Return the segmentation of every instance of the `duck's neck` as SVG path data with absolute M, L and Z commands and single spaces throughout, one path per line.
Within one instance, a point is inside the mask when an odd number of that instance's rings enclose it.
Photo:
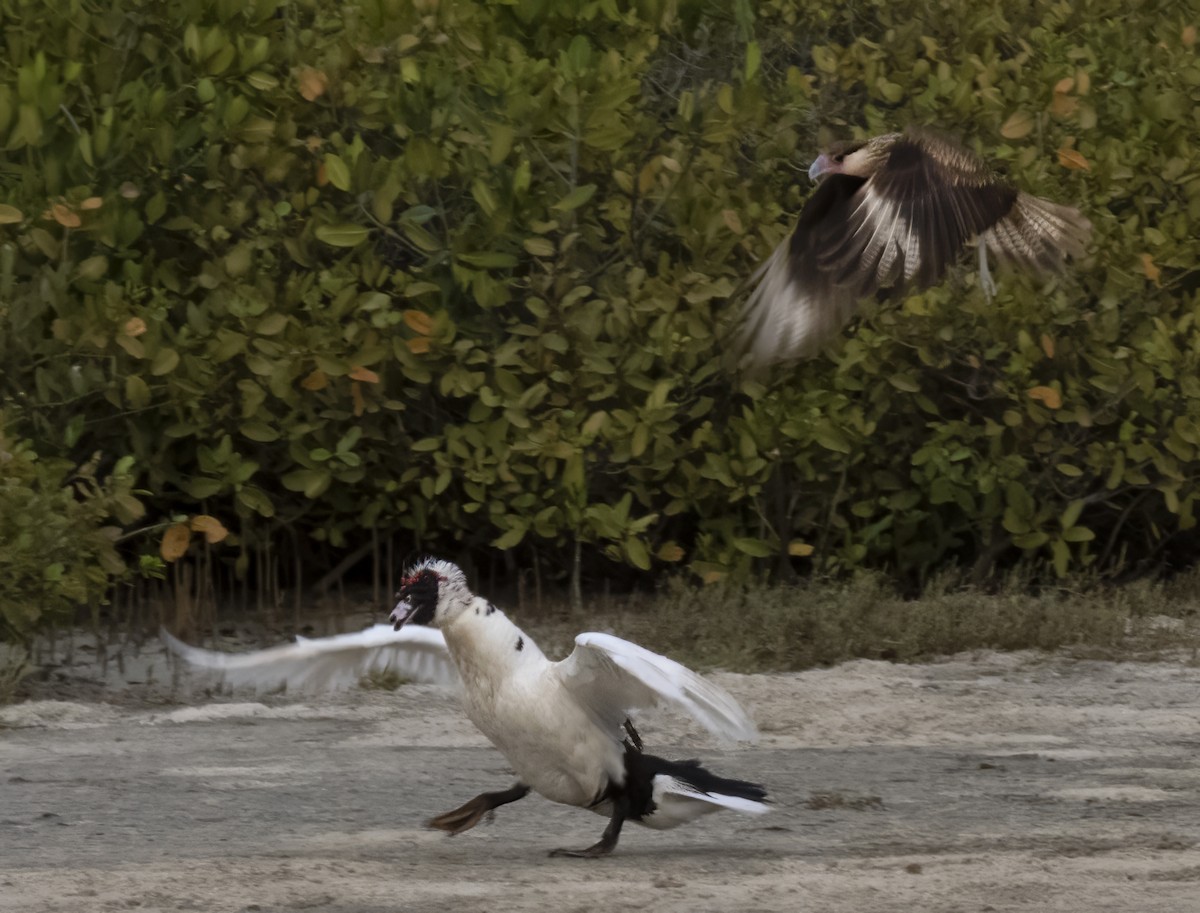
M 469 608 L 441 627 L 449 651 L 464 680 L 495 680 L 511 676 L 517 668 L 545 662 L 545 656 L 535 642 L 507 617 L 504 613 L 482 597 L 475 597 Z

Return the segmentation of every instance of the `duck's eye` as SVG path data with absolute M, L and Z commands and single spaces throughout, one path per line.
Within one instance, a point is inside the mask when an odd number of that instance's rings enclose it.
M 833 160 L 839 163 L 843 161 L 846 155 L 840 153 L 833 156 Z

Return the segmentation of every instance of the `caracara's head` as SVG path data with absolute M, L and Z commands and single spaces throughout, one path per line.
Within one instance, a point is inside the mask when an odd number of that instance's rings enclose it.
M 454 563 L 427 557 L 406 571 L 397 594 L 397 603 L 389 618 L 397 631 L 406 623 L 440 627 L 468 609 L 473 597 L 463 573 Z
M 893 141 L 898 138 L 900 134 L 890 134 L 865 141 L 845 141 L 833 144 L 812 163 L 808 172 L 811 180 L 818 180 L 830 174 L 845 174 L 857 177 L 869 178 L 875 171 Z

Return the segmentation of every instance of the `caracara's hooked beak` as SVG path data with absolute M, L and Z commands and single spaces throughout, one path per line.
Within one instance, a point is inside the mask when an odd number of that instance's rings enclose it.
M 413 613 L 414 609 L 408 599 L 402 599 L 396 604 L 389 617 L 389 621 L 394 625 L 394 630 L 398 631 L 406 623 Z
M 835 169 L 831 158 L 827 154 L 822 153 L 818 157 L 811 165 L 808 171 L 808 175 L 812 181 L 816 181 L 823 175 Z

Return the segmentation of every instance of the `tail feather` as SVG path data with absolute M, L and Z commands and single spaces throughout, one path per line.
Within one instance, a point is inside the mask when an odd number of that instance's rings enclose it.
M 674 761 L 643 754 L 636 757 L 637 774 L 646 794 L 643 813 L 637 818 L 643 825 L 658 829 L 671 828 L 724 808 L 746 814 L 761 814 L 770 811 L 765 788 L 759 784 L 719 776 L 701 766 L 698 760 Z

